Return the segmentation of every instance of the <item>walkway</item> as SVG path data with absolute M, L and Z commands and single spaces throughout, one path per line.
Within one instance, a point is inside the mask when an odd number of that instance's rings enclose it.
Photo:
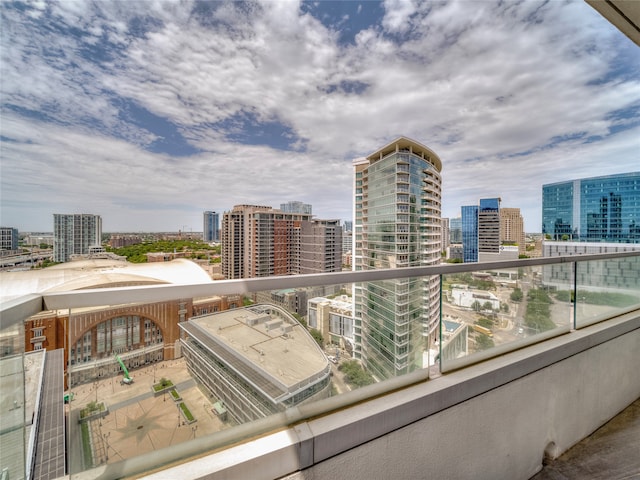
M 530 480 L 621 480 L 640 479 L 640 398 L 591 435 L 580 442 L 555 460 L 551 461 L 536 475 Z

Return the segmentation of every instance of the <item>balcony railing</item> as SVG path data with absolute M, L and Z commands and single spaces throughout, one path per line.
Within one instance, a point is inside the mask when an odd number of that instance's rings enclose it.
M 389 361 L 405 370 L 407 374 L 391 379 L 375 378 L 375 383 L 358 389 L 344 380 L 342 372 L 334 370 L 335 387 L 329 398 L 303 403 L 278 414 L 234 427 L 217 417 L 214 427 L 202 420 L 199 430 L 184 422 L 173 406 L 170 427 L 164 427 L 166 397 L 152 407 L 159 415 L 126 416 L 130 432 L 119 423 L 117 433 L 112 423 L 118 414 L 112 412 L 97 425 L 90 423 L 89 430 L 77 421 L 78 411 L 92 400 L 99 402 L 108 397 L 115 409 L 133 400 L 127 396 L 127 387 L 116 388 L 112 378 L 96 378 L 79 387 L 85 394 L 70 404 L 67 429 L 71 477 L 81 473 L 83 478 L 112 478 L 146 472 L 163 463 L 174 463 L 290 425 L 424 381 L 436 371 L 440 375 L 559 336 L 640 308 L 640 251 L 610 254 L 570 256 L 468 264 L 450 264 L 435 266 L 219 281 L 205 284 L 144 286 L 73 291 L 30 295 L 3 303 L 0 310 L 3 362 L 25 354 L 24 322 L 31 316 L 49 310 L 66 311 L 69 331 L 87 326 L 74 325 L 88 309 L 145 304 L 239 294 L 251 299 L 260 292 L 301 288 L 351 292 L 354 285 L 363 291 L 375 282 L 399 282 L 403 300 L 411 296 L 411 287 L 405 286 L 410 279 L 440 278 L 440 328 L 436 335 L 428 335 L 409 343 L 419 346 L 419 356 L 405 353 Z M 150 423 L 157 430 L 170 428 L 177 443 L 140 448 L 127 450 L 126 438 L 134 438 L 142 445 L 151 433 Z M 365 357 L 359 359 L 362 349 L 356 344 L 351 352 L 343 345 L 326 349 L 330 355 L 336 347 L 343 357 L 349 353 L 366 366 L 371 348 L 364 349 Z M 394 335 L 409 335 L 405 321 L 389 320 L 398 327 Z M 357 331 L 370 332 L 367 318 L 354 320 Z M 197 398 L 208 406 L 201 411 L 209 415 L 216 398 Z M 138 375 L 137 384 L 151 383 L 148 365 L 146 373 Z M 153 382 L 166 375 L 153 365 Z M 16 404 L 26 402 L 24 383 Z M 414 282 L 421 298 L 425 282 Z M 85 373 L 93 364 L 89 362 L 80 369 Z M 22 455 L 30 465 L 30 450 Z M 376 339 L 376 348 L 384 348 L 384 343 Z M 178 349 L 177 345 L 165 345 L 164 349 Z M 76 369 L 69 367 L 68 377 L 73 376 Z M 301 380 L 296 384 L 303 385 L 309 380 Z M 422 324 L 424 317 L 413 320 Z M 77 384 L 69 377 L 68 385 Z M 111 386 L 97 385 L 109 381 Z M 410 332 L 423 332 L 418 327 Z

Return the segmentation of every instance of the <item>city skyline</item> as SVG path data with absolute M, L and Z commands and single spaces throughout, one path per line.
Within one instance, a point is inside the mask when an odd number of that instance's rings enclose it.
M 276 206 L 293 200 L 312 205 L 316 218 L 352 219 L 352 160 L 369 154 L 370 145 L 385 144 L 404 134 L 439 152 L 443 162 L 443 217 L 458 217 L 462 206 L 476 203 L 480 198 L 501 197 L 504 204 L 521 209 L 527 232 L 541 232 L 542 184 L 637 170 L 640 132 L 640 54 L 637 47 L 584 2 L 524 2 L 520 4 L 460 1 L 417 6 L 410 2 L 222 3 L 205 2 L 168 4 L 145 2 L 2 4 L 2 162 L 0 180 L 2 224 L 24 231 L 52 231 L 54 213 L 88 213 L 102 216 L 105 232 L 199 231 L 204 210 L 229 211 L 236 203 Z

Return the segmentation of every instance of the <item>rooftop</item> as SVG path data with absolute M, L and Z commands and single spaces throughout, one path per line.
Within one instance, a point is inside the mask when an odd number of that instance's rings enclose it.
M 233 362 L 239 367 L 248 363 L 265 378 L 273 378 L 288 389 L 294 387 L 299 383 L 325 370 L 328 366 L 328 360 L 315 341 L 301 324 L 278 309 L 278 315 L 272 315 L 276 310 L 274 306 L 256 305 L 251 307 L 225 311 L 192 319 L 186 323 L 196 325 L 202 333 L 206 333 L 210 341 L 207 345 L 217 344 L 226 347 L 239 362 Z M 199 341 L 206 341 L 205 335 L 198 335 L 194 328 L 188 331 L 196 335 Z M 271 391 L 275 399 L 281 394 Z

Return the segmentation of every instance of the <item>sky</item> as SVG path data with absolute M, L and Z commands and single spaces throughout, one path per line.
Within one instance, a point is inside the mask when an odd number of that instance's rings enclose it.
M 202 231 L 202 211 L 223 212 L 239 204 L 278 206 L 291 200 L 310 203 L 317 218 L 346 220 L 352 218 L 353 160 L 370 154 L 401 135 L 416 140 L 436 152 L 442 160 L 442 217 L 459 217 L 461 205 L 477 205 L 480 198 L 501 197 L 503 207 L 521 208 L 527 233 L 541 231 L 541 185 L 572 179 L 640 170 L 640 49 L 583 1 L 409 1 L 282 2 L 124 1 L 62 1 L 1 2 L 0 87 L 0 224 L 24 231 L 53 231 L 53 213 L 86 213 L 102 215 L 103 232 Z

